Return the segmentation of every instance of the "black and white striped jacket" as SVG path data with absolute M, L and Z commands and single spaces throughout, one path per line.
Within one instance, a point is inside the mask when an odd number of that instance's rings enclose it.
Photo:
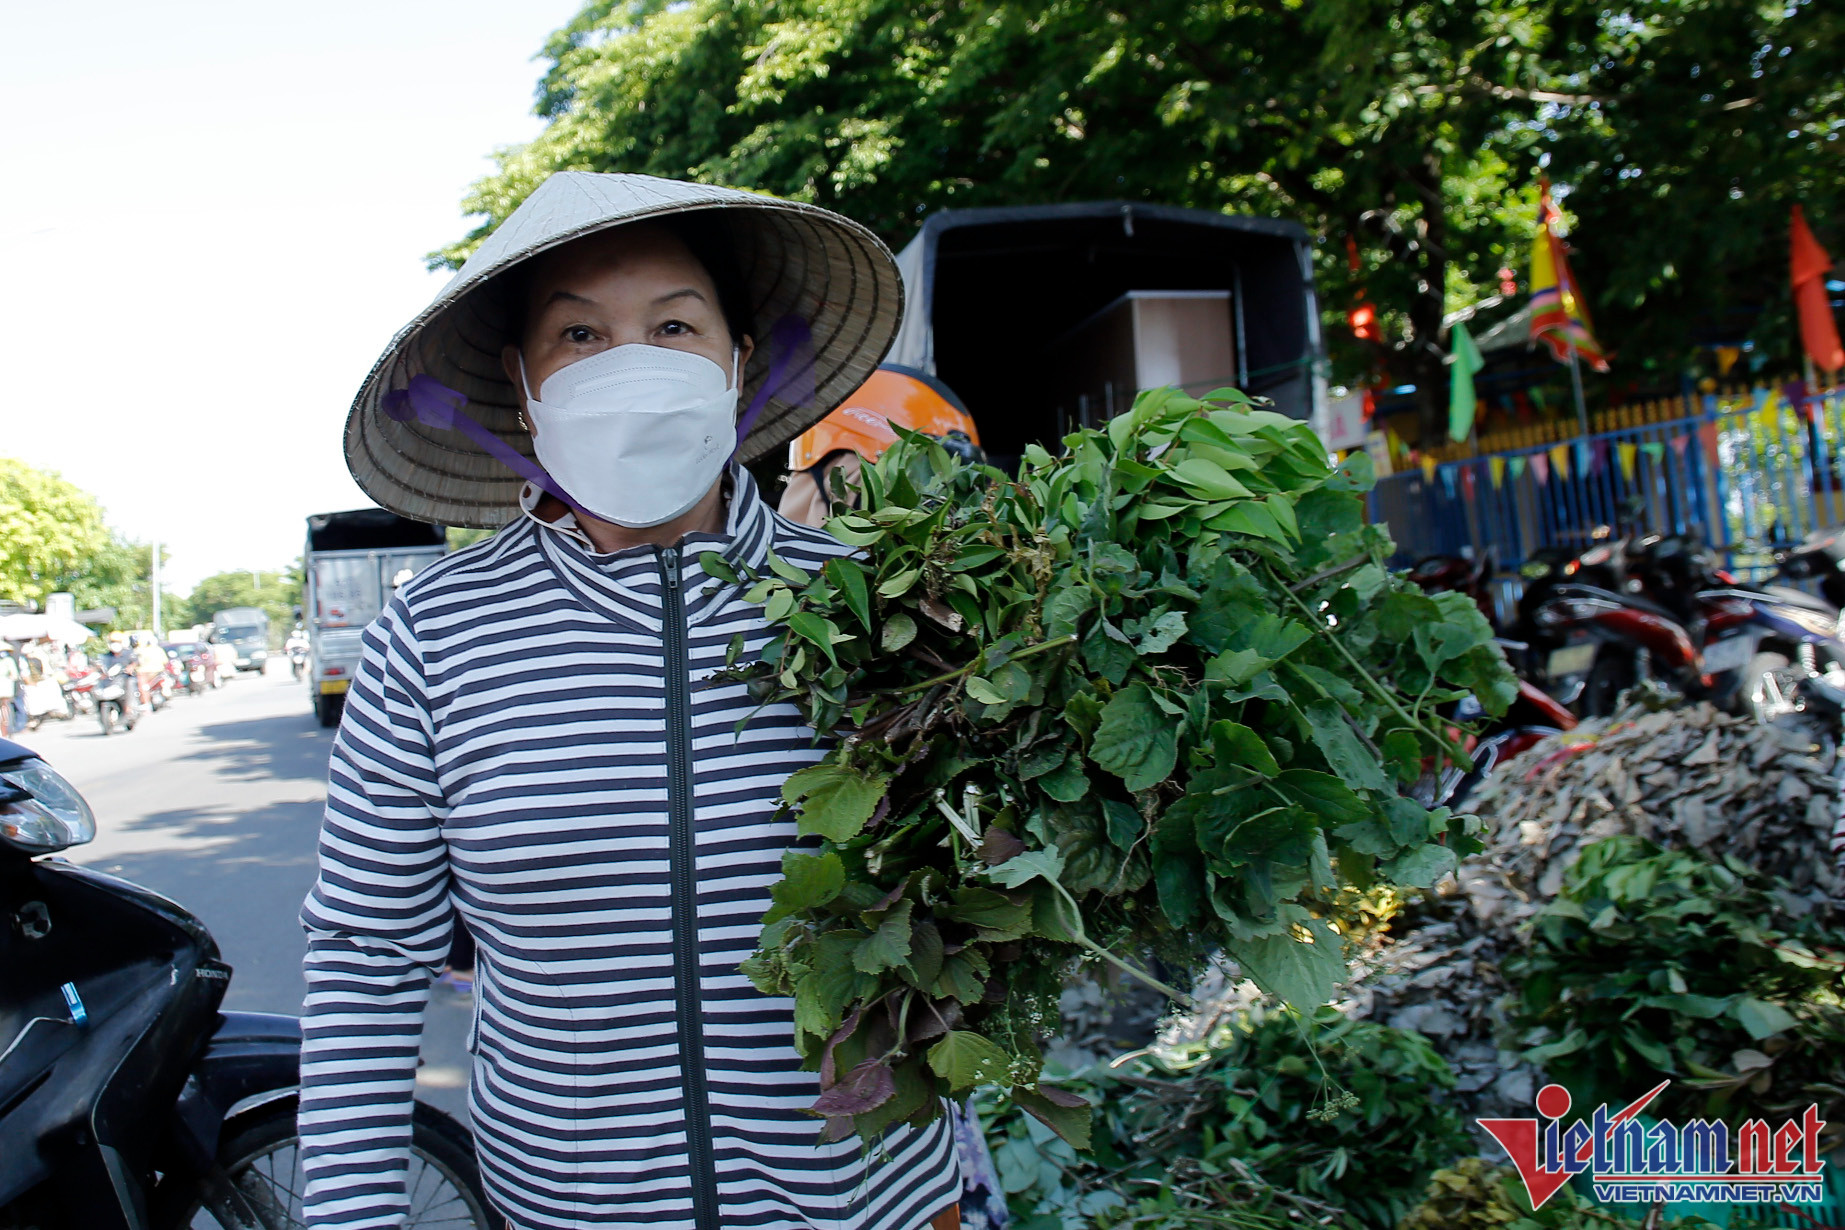
M 914 1230 L 959 1196 L 959 1180 L 948 1122 L 893 1132 L 869 1152 L 856 1140 L 817 1146 L 819 1121 L 802 1113 L 819 1091 L 792 1049 L 792 1002 L 760 995 L 741 974 L 794 826 L 776 814 L 782 780 L 823 753 L 792 705 L 756 711 L 741 685 L 706 683 L 739 632 L 753 655 L 768 639 L 760 609 L 701 571 L 697 556 L 708 549 L 760 569 L 769 550 L 810 571 L 849 550 L 826 534 L 776 517 L 743 471 L 735 472 L 726 534 L 599 555 L 572 534 L 525 519 L 414 577 L 370 629 L 333 752 L 319 876 L 302 912 L 309 937 L 300 1123 L 309 1227 L 396 1228 L 406 1215 L 403 1175 L 420 1028 L 430 981 L 450 945 L 452 903 L 479 942 L 470 1108 L 487 1190 L 518 1230 L 645 1226 L 652 1230 Z

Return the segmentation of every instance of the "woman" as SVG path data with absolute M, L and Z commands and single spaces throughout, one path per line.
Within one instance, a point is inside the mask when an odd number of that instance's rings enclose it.
M 826 211 L 740 192 L 630 175 L 555 174 L 500 226 L 432 305 L 392 342 L 360 393 L 345 431 L 349 466 L 366 492 L 395 512 L 440 523 L 507 527 L 407 582 L 370 630 L 334 748 L 319 878 L 302 911 L 309 938 L 300 1124 L 310 1227 L 395 1227 L 404 1215 L 403 1167 L 422 1012 L 458 912 L 478 944 L 470 1103 L 484 1181 L 515 1230 L 595 1226 L 912 1229 L 951 1222 L 959 1183 L 947 1121 L 891 1131 L 869 1151 L 856 1140 L 817 1146 L 816 1075 L 799 1070 L 790 1001 L 760 996 L 740 973 L 795 828 L 778 807 L 782 780 L 822 754 L 791 705 L 756 711 L 742 686 L 709 682 L 735 637 L 753 654 L 768 641 L 760 610 L 700 566 L 701 552 L 719 552 L 738 572 L 764 567 L 770 554 L 810 571 L 847 549 L 826 535 L 777 518 L 738 465 L 784 445 L 867 377 L 894 334 L 901 295 L 890 254 L 861 227 Z

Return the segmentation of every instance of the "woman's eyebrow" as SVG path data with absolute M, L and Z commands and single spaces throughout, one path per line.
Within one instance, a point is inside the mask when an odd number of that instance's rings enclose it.
M 553 292 L 541 307 L 541 309 L 546 308 L 559 301 L 569 301 L 593 306 L 594 301 L 587 297 L 562 289 L 558 289 Z
M 686 287 L 668 293 L 657 298 L 653 301 L 656 306 L 675 300 L 688 297 L 708 302 L 702 292 L 693 287 Z

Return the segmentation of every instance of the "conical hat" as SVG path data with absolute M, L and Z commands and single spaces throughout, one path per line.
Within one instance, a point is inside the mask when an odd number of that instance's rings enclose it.
M 751 403 L 777 359 L 767 335 L 776 322 L 796 316 L 811 328 L 811 372 L 783 370 L 776 388 L 812 395 L 796 402 L 770 395 L 737 454 L 745 463 L 771 453 L 832 411 L 876 369 L 899 327 L 903 290 L 894 260 L 885 245 L 863 226 L 822 208 L 732 189 L 639 175 L 562 172 L 551 175 L 483 243 L 428 307 L 394 337 L 356 396 L 345 427 L 345 454 L 354 480 L 378 504 L 405 517 L 449 525 L 492 528 L 513 517 L 523 480 L 460 431 L 435 429 L 413 417 L 401 422 L 384 413 L 383 398 L 423 374 L 467 397 L 465 412 L 528 457 L 532 441 L 516 420 L 520 398 L 500 367 L 500 353 L 511 329 L 504 272 L 540 253 L 592 233 L 634 221 L 693 211 L 720 211 L 734 243 L 758 345 L 743 376 L 742 405 Z

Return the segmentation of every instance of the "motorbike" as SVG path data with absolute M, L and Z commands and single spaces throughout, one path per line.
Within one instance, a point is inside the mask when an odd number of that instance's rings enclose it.
M 307 668 L 309 654 L 307 645 L 301 644 L 296 644 L 289 647 L 289 654 L 292 676 L 296 680 L 303 678 Z
M 295 1125 L 301 1031 L 294 1017 L 220 1010 L 233 973 L 206 927 L 183 907 L 141 887 L 52 857 L 95 836 L 95 816 L 73 787 L 29 749 L 0 740 L 0 919 L 0 1117 L 0 1230 L 171 1230 L 200 1226 L 277 1230 L 300 1225 L 302 1179 Z M 467 1130 L 440 1111 L 418 1102 L 413 1117 L 408 1186 L 417 1199 L 411 1226 L 500 1227 L 483 1196 Z
M 1834 604 L 1788 585 L 1744 585 L 1718 566 L 1707 547 L 1697 541 L 1669 535 L 1653 535 L 1636 542 L 1630 561 L 1634 578 L 1645 593 L 1683 618 L 1699 644 L 1707 698 L 1731 712 L 1753 715 L 1765 722 L 1815 706 L 1835 716 L 1845 712 L 1845 641 L 1839 637 L 1839 610 Z
M 1579 719 L 1566 707 L 1530 682 L 1520 679 L 1517 695 L 1505 714 L 1484 726 L 1467 749 L 1473 764 L 1468 770 L 1449 764 L 1443 772 L 1432 801 L 1462 811 L 1468 797 L 1494 769 L 1549 736 L 1576 728 Z M 1479 721 L 1487 716 L 1475 697 L 1469 696 L 1456 703 L 1452 716 L 1459 721 Z
M 1779 575 L 1792 582 L 1813 581 L 1826 601 L 1836 610 L 1845 609 L 1845 526 L 1811 533 L 1799 546 L 1778 551 L 1774 556 Z
M 1522 677 L 1537 684 L 1581 718 L 1612 715 L 1623 692 L 1644 680 L 1658 680 L 1688 695 L 1702 694 L 1708 686 L 1697 645 L 1679 617 L 1671 610 L 1635 591 L 1628 578 L 1627 541 L 1608 537 L 1578 555 L 1559 547 L 1536 553 L 1520 571 L 1526 581 L 1510 636 L 1503 643 Z
M 65 695 L 73 713 L 79 716 L 86 716 L 96 712 L 95 688 L 101 674 L 91 667 L 82 667 L 67 672 L 64 684 Z
M 104 736 L 113 734 L 118 725 L 131 732 L 139 720 L 139 679 L 135 672 L 121 664 L 112 664 L 99 673 L 92 692 Z

